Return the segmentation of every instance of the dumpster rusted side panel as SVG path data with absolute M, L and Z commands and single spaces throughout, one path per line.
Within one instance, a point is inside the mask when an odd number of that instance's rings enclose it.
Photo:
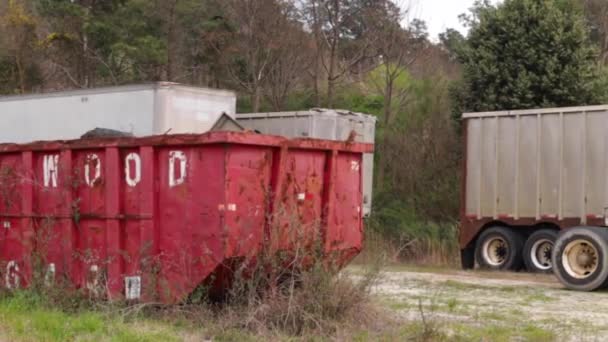
M 337 263 L 343 265 L 349 261 L 361 251 L 363 234 L 362 208 L 360 204 L 362 200 L 362 192 L 361 190 L 363 186 L 361 174 L 363 161 L 362 156 L 354 153 L 339 153 L 336 157 L 336 164 L 333 173 L 335 177 L 332 181 L 334 184 L 333 198 L 331 204 L 327 225 L 327 233 L 325 241 L 327 251 L 336 255 Z
M 48 142 L 23 145 L 0 145 L 0 286 L 12 288 L 29 286 L 35 272 L 51 285 L 63 279 L 73 286 L 112 299 L 159 300 L 168 303 L 181 301 L 215 272 L 233 261 L 256 257 L 264 249 L 292 251 L 304 241 L 313 242 L 316 236 L 323 236 L 325 255 L 343 265 L 361 250 L 363 235 L 361 212 L 361 165 L 363 153 L 372 151 L 372 145 L 306 139 L 296 140 L 245 133 L 216 132 L 202 135 L 185 135 Z M 294 225 L 287 227 L 275 223 L 296 219 L 297 235 L 289 231 Z

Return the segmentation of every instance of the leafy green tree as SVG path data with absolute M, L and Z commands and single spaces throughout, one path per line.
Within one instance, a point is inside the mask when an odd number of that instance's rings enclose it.
M 316 67 L 313 74 L 317 105 L 321 105 L 320 94 L 320 80 L 324 78 L 325 88 L 325 106 L 335 108 L 336 93 L 343 80 L 348 78 L 350 74 L 360 73 L 371 65 L 368 63 L 377 57 L 377 51 L 373 47 L 375 28 L 383 23 L 398 20 L 399 14 L 399 8 L 390 0 L 367 1 L 363 0 L 302 0 L 303 16 L 309 26 L 315 41 Z
M 106 79 L 110 79 L 112 83 L 123 83 L 147 81 L 160 81 L 167 74 L 166 69 L 168 50 L 163 21 L 159 14 L 155 2 L 139 0 L 133 0 L 116 7 L 113 12 L 99 14 L 88 28 L 89 34 L 96 43 L 95 53 L 91 55 L 97 64 L 96 73 Z
M 598 103 L 601 98 L 601 89 L 595 84 L 598 70 L 596 63 L 597 51 L 589 37 L 589 29 L 586 23 L 581 6 L 574 0 L 506 0 L 501 4 L 493 6 L 485 2 L 478 2 L 467 22 L 470 26 L 469 36 L 463 44 L 454 44 L 458 58 L 463 67 L 463 81 L 455 93 L 455 102 L 459 112 L 534 108 L 539 107 L 580 105 Z
M 37 45 L 38 39 L 36 31 L 39 23 L 35 15 L 33 15 L 26 1 L 13 0 L 9 0 L 4 6 L 0 5 L 0 93 L 25 93 L 35 87 L 39 86 L 42 82 L 40 72 L 37 63 L 38 52 Z
M 591 29 L 591 39 L 600 47 L 600 56 L 599 60 L 601 64 L 608 65 L 608 1 L 602 0 L 579 0 L 584 6 L 585 10 L 584 12 Z
M 107 32 L 100 30 L 104 25 L 104 21 L 110 18 L 125 1 L 119 0 L 103 0 L 99 1 L 87 0 L 33 0 L 36 10 L 45 20 L 49 30 L 42 42 L 47 53 L 47 57 L 54 67 L 60 70 L 66 80 L 68 80 L 72 87 L 86 88 L 105 84 L 104 79 L 98 80 L 98 66 L 106 62 L 102 57 L 101 53 L 104 43 L 109 43 L 104 35 Z M 110 71 L 110 66 L 105 63 L 104 67 L 106 72 Z
M 450 60 L 458 60 L 458 52 L 462 47 L 465 42 L 465 37 L 458 31 L 454 29 L 448 29 L 439 35 L 440 47 L 445 50 L 448 54 Z

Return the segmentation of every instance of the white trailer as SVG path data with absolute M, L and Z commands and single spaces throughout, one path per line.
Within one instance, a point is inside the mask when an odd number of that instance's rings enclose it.
M 236 94 L 230 91 L 192 87 L 173 83 L 162 82 L 149 84 L 111 87 L 19 96 L 0 97 L 0 143 L 23 143 L 40 140 L 65 140 L 78 138 L 87 131 L 97 128 L 106 128 L 131 133 L 136 136 L 142 136 L 167 133 L 201 133 L 209 131 L 217 122 L 224 113 L 233 118 L 236 111 Z

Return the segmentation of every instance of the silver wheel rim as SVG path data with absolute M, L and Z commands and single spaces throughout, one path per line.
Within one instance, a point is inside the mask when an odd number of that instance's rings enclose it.
M 550 270 L 552 266 L 551 257 L 553 246 L 553 242 L 548 239 L 538 239 L 533 245 L 530 251 L 530 255 L 532 263 L 536 268 L 544 271 L 546 270 Z
M 597 250 L 593 244 L 586 240 L 578 239 L 580 240 L 575 240 L 567 244 L 562 253 L 562 264 L 564 269 L 569 276 L 578 279 L 585 279 L 591 276 L 598 269 L 599 261 L 599 255 Z
M 482 247 L 482 252 L 484 260 L 491 266 L 499 266 L 503 265 L 506 261 L 508 253 L 508 245 L 505 240 L 501 237 L 494 237 L 485 241 Z

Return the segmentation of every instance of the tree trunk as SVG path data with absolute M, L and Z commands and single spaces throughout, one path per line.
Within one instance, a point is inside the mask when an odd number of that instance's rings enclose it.
M 319 61 L 318 57 L 316 57 L 315 62 L 315 68 L 313 77 L 314 97 L 314 101 L 315 105 L 317 108 L 321 107 L 321 99 L 319 85 L 319 74 L 320 72 Z
M 385 87 L 384 108 L 383 107 L 384 121 L 383 119 L 385 126 L 387 128 L 391 121 L 392 117 L 392 109 L 393 87 L 393 80 L 391 79 L 387 79 L 387 82 Z
M 85 20 L 82 24 L 81 32 L 82 36 L 82 61 L 81 59 L 82 67 L 82 77 L 80 87 L 85 88 L 89 88 L 90 84 L 89 73 L 90 75 L 89 68 L 88 57 L 89 43 L 89 39 L 86 31 L 85 26 L 88 22 L 91 9 L 89 4 L 84 4 L 85 16 L 84 15 Z
M 328 74 L 327 91 L 327 105 L 330 109 L 334 108 L 335 85 L 338 79 L 336 75 L 336 68 L 338 68 L 338 55 L 340 36 L 340 32 L 338 26 L 340 21 L 341 9 L 341 4 L 340 0 L 333 0 L 333 10 L 330 16 L 333 17 L 332 22 L 332 31 L 329 66 Z
M 19 81 L 19 87 L 21 94 L 25 94 L 25 74 L 23 66 L 21 60 L 21 58 L 18 53 L 15 59 L 15 63 L 17 68 L 17 72 Z
M 88 53 L 88 37 L 86 33 L 87 32 L 83 32 L 83 77 L 84 75 L 83 84 L 83 88 L 89 88 L 90 80 L 89 81 L 89 76 Z
M 379 189 L 382 189 L 385 183 L 387 168 L 386 162 L 387 160 L 389 137 L 389 129 L 392 117 L 393 82 L 392 78 L 388 74 L 389 69 L 387 72 L 387 76 L 384 93 L 383 124 L 383 131 L 382 142 L 379 154 L 377 158 L 378 162 L 378 173 L 377 180 Z
M 256 86 L 252 95 L 252 111 L 255 113 L 259 112 L 261 99 L 261 90 L 259 86 Z
M 167 53 L 166 78 L 169 82 L 173 81 L 174 77 L 174 54 L 175 46 L 174 42 L 175 28 L 175 12 L 178 0 L 174 0 L 170 5 L 168 25 L 167 32 Z
M 270 97 L 270 101 L 274 110 L 278 112 L 283 110 L 285 101 L 286 101 L 286 95 L 278 94 L 271 94 Z
M 327 86 L 328 86 L 327 93 L 327 108 L 333 109 L 334 105 L 334 82 L 331 77 L 328 77 L 328 81 Z
M 327 78 L 327 107 L 332 109 L 334 105 L 334 94 L 335 78 L 334 76 L 336 60 L 336 44 L 338 43 L 333 43 L 331 48 L 329 64 L 329 68 Z

